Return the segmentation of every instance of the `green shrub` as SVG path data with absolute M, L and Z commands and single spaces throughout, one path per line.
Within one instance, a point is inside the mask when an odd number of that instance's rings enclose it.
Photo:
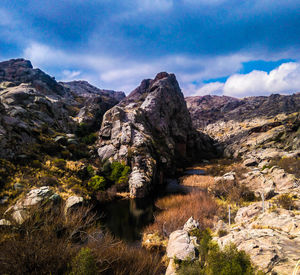
M 90 145 L 96 142 L 98 135 L 97 137 L 97 133 L 92 133 L 86 136 L 82 137 L 82 142 L 88 145 Z
M 94 168 L 90 165 L 88 165 L 86 169 L 87 169 L 88 176 L 91 177 L 95 176 L 95 172 Z
M 276 200 L 276 201 L 279 205 L 285 209 L 289 210 L 294 208 L 294 203 L 292 197 L 288 194 L 283 194 L 279 196 Z
M 96 262 L 93 255 L 91 250 L 88 248 L 81 248 L 81 249 L 73 260 L 72 259 L 71 270 L 70 275 L 92 275 L 97 274 L 97 271 Z
M 97 176 L 93 176 L 90 180 L 89 179 L 88 186 L 91 188 L 95 191 L 105 190 L 106 185 L 106 181 L 104 177 L 96 175 Z
M 225 247 L 224 250 L 220 250 L 217 244 L 211 243 L 210 248 L 207 259 L 207 267 L 208 265 L 207 274 L 210 275 L 216 274 L 225 275 L 241 275 L 239 274 L 250 275 L 255 274 L 253 267 L 251 266 L 251 262 L 249 256 L 243 251 L 238 251 L 236 247 L 232 244 Z
M 193 261 L 188 260 L 182 261 L 176 261 L 179 266 L 178 274 L 183 275 L 188 274 L 213 275 L 217 274 L 224 275 L 237 275 L 244 274 L 249 275 L 256 274 L 251 264 L 249 256 L 243 251 L 238 251 L 236 247 L 232 244 L 228 245 L 222 251 L 216 243 L 212 242 L 212 238 L 209 229 L 201 231 L 198 229 L 196 229 L 192 231 L 189 234 L 196 237 L 199 244 L 197 247 L 199 258 Z
M 66 161 L 63 159 L 54 159 L 54 160 L 53 162 L 56 167 L 63 170 L 64 168 L 65 170 L 66 165 Z
M 128 175 L 130 171 L 130 167 L 118 162 L 113 162 L 111 165 L 111 173 L 109 177 L 109 179 L 115 183 L 127 183 L 128 181 Z
M 86 136 L 90 134 L 90 127 L 85 123 L 80 123 L 77 127 L 75 131 L 75 133 L 78 137 L 82 137 Z

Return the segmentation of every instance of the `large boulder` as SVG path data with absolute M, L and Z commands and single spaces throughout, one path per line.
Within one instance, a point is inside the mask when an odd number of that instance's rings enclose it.
M 192 125 L 191 119 L 185 103 L 183 95 L 176 80 L 175 75 L 166 73 L 159 73 L 154 80 L 144 80 L 139 87 L 134 90 L 131 94 L 117 105 L 105 113 L 102 124 L 99 136 L 99 146 L 98 153 L 101 160 L 117 161 L 124 162 L 131 166 L 131 174 L 129 178 L 130 192 L 133 197 L 143 197 L 148 194 L 154 183 L 161 183 L 164 177 L 173 175 L 176 171 L 176 167 L 180 167 L 190 160 L 210 157 L 214 152 L 213 142 L 209 137 L 195 131 Z
M 195 246 L 196 244 L 195 239 L 189 236 L 188 232 L 184 230 L 178 230 L 176 231 L 175 231 L 170 234 L 167 249 L 167 257 L 169 258 L 183 260 L 194 260 L 195 258 Z
M 54 205 L 58 203 L 56 202 L 60 202 L 61 198 L 58 194 L 54 193 L 52 189 L 50 187 L 46 186 L 41 186 L 43 187 L 33 189 L 26 194 L 24 198 L 19 199 L 16 203 L 16 204 L 7 209 L 5 213 L 6 216 L 9 216 L 18 223 L 23 223 L 28 217 L 29 219 L 30 210 L 34 207 L 39 207 L 43 206 L 48 203 L 52 203 L 52 205 Z

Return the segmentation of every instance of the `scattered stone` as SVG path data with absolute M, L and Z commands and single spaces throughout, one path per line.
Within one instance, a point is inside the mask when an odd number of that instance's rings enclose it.
M 244 166 L 248 167 L 251 166 L 256 166 L 257 164 L 257 160 L 253 158 L 249 158 L 251 159 L 247 159 L 243 162 Z
M 0 222 L 0 226 L 10 226 L 11 224 L 11 222 L 5 219 L 1 219 Z
M 188 232 L 193 231 L 191 230 L 195 229 L 199 228 L 199 222 L 194 219 L 192 218 L 194 217 L 190 217 L 186 223 L 185 224 L 183 228 L 183 230 L 187 231 Z
M 74 208 L 79 206 L 82 205 L 83 201 L 84 201 L 83 197 L 73 196 L 72 196 L 68 198 L 65 205 L 65 214 L 67 214 L 70 210 L 74 209 Z

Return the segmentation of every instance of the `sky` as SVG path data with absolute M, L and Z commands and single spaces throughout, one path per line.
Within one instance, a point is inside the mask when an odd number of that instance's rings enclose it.
M 186 96 L 212 94 L 240 97 L 259 95 L 269 95 L 273 93 L 289 94 L 300 91 L 300 0 L 138 0 L 39 0 L 1 0 L 0 11 L 0 60 L 21 57 L 31 60 L 33 66 L 41 69 L 61 81 L 86 80 L 99 88 L 121 90 L 129 94 L 144 78 L 154 78 L 157 73 L 163 71 L 175 73 L 183 92 Z

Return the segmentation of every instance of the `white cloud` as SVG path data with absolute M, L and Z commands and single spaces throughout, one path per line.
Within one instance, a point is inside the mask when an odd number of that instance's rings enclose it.
M 81 71 L 71 70 L 64 70 L 63 69 L 62 74 L 65 78 L 64 81 L 69 81 L 74 80 L 79 76 L 81 75 Z
M 300 90 L 300 64 L 293 62 L 283 64 L 269 73 L 261 71 L 256 71 L 243 75 L 234 73 L 242 68 L 242 63 L 258 57 L 240 53 L 226 56 L 210 57 L 174 55 L 167 56 L 157 59 L 138 61 L 121 58 L 117 56 L 106 56 L 92 52 L 88 54 L 80 53 L 68 52 L 39 43 L 33 42 L 24 50 L 24 56 L 32 61 L 33 65 L 40 68 L 53 71 L 57 79 L 67 80 L 71 80 L 79 77 L 101 88 L 120 90 L 130 93 L 144 78 L 153 78 L 158 72 L 165 71 L 175 73 L 182 89 L 186 96 L 187 95 L 222 94 L 239 97 L 276 93 L 288 93 Z M 231 75 L 225 83 L 216 82 L 203 85 L 194 83 L 200 83 L 206 79 L 222 77 Z
M 223 92 L 224 84 L 225 83 L 217 82 L 213 82 L 204 85 L 195 91 L 193 95 L 196 96 L 201 96 L 211 94 L 219 94 Z
M 290 62 L 281 65 L 269 73 L 262 71 L 253 71 L 247 74 L 235 74 L 228 78 L 224 86 L 224 94 L 227 95 L 239 97 L 242 97 L 254 95 L 268 95 L 274 93 L 280 93 L 285 94 L 293 92 L 300 92 L 300 63 Z
M 264 71 L 255 70 L 247 74 L 233 74 L 227 79 L 225 83 L 215 82 L 210 83 L 198 88 L 194 86 L 190 87 L 193 91 L 193 95 L 218 94 L 242 98 L 248 96 L 269 95 L 273 93 L 288 94 L 300 92 L 300 64 L 295 62 L 282 63 L 281 65 L 268 73 Z
M 173 7 L 173 0 L 139 0 L 136 2 L 140 11 L 150 10 L 163 11 L 168 10 Z

